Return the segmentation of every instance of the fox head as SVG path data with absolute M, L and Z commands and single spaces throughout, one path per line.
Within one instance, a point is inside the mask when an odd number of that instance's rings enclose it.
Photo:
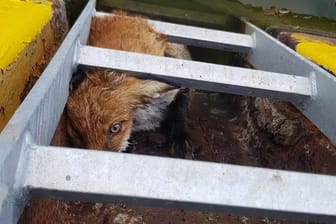
M 73 145 L 74 146 L 83 148 L 104 149 L 115 151 L 121 151 L 126 149 L 133 125 L 134 115 L 154 99 L 167 98 L 169 99 L 162 100 L 167 104 L 175 98 L 174 94 L 167 94 L 173 87 L 164 83 L 151 80 L 142 80 L 131 76 L 127 76 L 123 73 L 113 72 L 109 70 L 97 70 L 86 73 L 86 77 L 77 88 L 70 93 L 67 104 L 67 132 Z M 94 17 L 92 20 L 88 44 L 97 47 L 123 50 L 155 55 L 164 56 L 167 46 L 166 37 L 162 34 L 158 33 L 149 25 L 145 19 L 137 17 L 123 17 L 124 13 L 120 12 L 115 16 Z M 137 113 L 136 122 L 139 118 L 139 113 Z M 162 101 L 158 100 L 156 101 L 162 105 Z M 139 127 L 138 122 L 133 127 Z
M 105 70 L 95 70 L 87 73 L 85 78 L 78 87 L 71 92 L 67 102 L 67 132 L 71 142 L 76 147 L 115 151 L 124 151 L 128 145 L 128 140 L 131 134 L 135 110 L 139 108 L 144 107 L 154 99 L 166 96 L 167 90 L 175 88 L 167 84 L 151 80 L 144 80 L 113 71 Z

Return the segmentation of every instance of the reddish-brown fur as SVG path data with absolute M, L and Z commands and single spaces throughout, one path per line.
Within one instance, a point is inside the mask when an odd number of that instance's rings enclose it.
M 166 47 L 166 37 L 162 34 L 155 32 L 148 24 L 146 20 L 139 17 L 133 17 L 110 16 L 106 17 L 98 17 L 93 19 L 92 21 L 89 40 L 87 44 L 98 47 L 116 49 L 129 51 L 162 56 L 164 55 Z

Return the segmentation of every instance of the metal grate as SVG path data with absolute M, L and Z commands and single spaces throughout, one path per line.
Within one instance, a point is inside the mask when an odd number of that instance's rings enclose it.
M 143 205 L 174 207 L 235 213 L 247 215 L 269 216 L 302 220 L 333 222 L 336 218 L 336 177 L 258 168 L 137 155 L 64 148 L 56 150 L 48 145 L 53 135 L 67 99 L 69 83 L 72 73 L 78 64 L 91 65 L 135 72 L 160 80 L 195 88 L 229 93 L 285 99 L 291 102 L 332 140 L 336 143 L 336 121 L 333 117 L 336 111 L 336 106 L 332 98 L 336 90 L 336 78 L 297 54 L 250 23 L 246 22 L 246 35 L 154 21 L 149 21 L 157 30 L 166 34 L 171 41 L 192 45 L 247 53 L 249 61 L 259 70 L 255 70 L 176 59 L 152 56 L 85 46 L 92 16 L 103 14 L 95 12 L 95 1 L 89 1 L 86 7 L 56 54 L 32 90 L 18 109 L 0 136 L 0 223 L 15 223 L 30 196 L 44 196 L 53 198 L 103 202 L 119 202 Z

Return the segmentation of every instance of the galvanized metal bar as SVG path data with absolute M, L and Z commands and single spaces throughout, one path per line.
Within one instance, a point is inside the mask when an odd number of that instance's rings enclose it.
M 162 22 L 153 20 L 148 20 L 148 22 L 155 30 L 164 34 L 167 36 L 169 41 L 188 45 L 200 47 L 211 48 L 220 50 L 224 50 L 238 52 L 247 52 L 254 47 L 254 42 L 251 36 L 252 35 L 217 30 L 184 25 L 170 23 L 166 22 Z M 100 12 L 96 12 L 95 16 L 110 16 L 114 14 Z
M 27 162 L 25 158 L 28 145 L 34 142 L 38 144 L 49 144 L 59 120 L 68 96 L 68 86 L 72 73 L 76 66 L 74 59 L 77 47 L 82 43 L 86 42 L 90 25 L 91 16 L 94 11 L 95 1 L 90 1 L 77 22 L 76 22 L 57 52 L 33 88 L 12 117 L 0 135 L 0 143 L 1 147 L 0 154 L 0 223 L 16 223 L 27 200 L 27 196 L 22 185 L 22 178 L 24 175 L 26 163 Z
M 36 146 L 32 150 L 26 178 L 24 183 L 30 190 L 33 196 L 38 196 L 100 202 L 113 202 L 137 204 L 155 206 L 215 211 L 257 216 L 262 216 L 302 220 L 334 222 L 336 218 L 336 177 L 257 168 L 214 163 L 202 162 L 128 154 L 97 151 Z
M 257 69 L 267 70 L 273 72 L 281 72 L 293 74 L 309 78 L 310 77 L 313 82 L 313 97 L 307 98 L 300 102 L 294 102 L 294 105 L 308 118 L 334 143 L 336 143 L 336 121 L 335 117 L 336 109 L 335 96 L 336 92 L 336 77 L 312 62 L 301 56 L 291 49 L 250 23 L 246 23 L 246 32 L 254 37 L 257 46 L 251 50 L 247 58 L 255 67 Z
M 253 96 L 265 96 L 275 98 L 290 100 L 297 100 L 303 97 L 309 97 L 311 94 L 311 84 L 309 78 L 302 77 L 291 75 L 268 72 L 250 69 L 219 65 L 179 59 L 168 58 L 114 50 L 104 49 L 87 46 L 81 46 L 78 63 L 85 65 L 95 66 L 139 73 L 150 75 L 150 77 L 165 81 L 175 85 L 213 91 Z

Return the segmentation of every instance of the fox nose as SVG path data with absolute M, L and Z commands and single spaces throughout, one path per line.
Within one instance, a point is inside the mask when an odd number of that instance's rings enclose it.
M 131 153 L 136 150 L 136 145 L 138 144 L 132 137 L 130 140 L 129 138 L 128 144 L 125 150 L 123 150 L 120 152 L 127 153 Z

